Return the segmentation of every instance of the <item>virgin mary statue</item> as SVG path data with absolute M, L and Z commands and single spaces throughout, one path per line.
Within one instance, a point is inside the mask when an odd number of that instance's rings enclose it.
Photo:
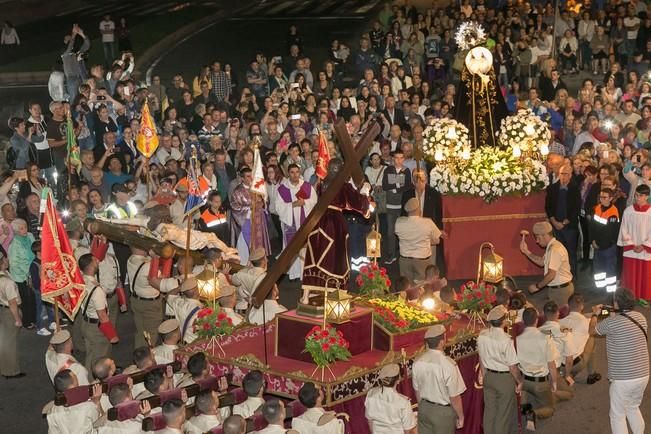
M 502 119 L 507 116 L 508 112 L 501 92 L 498 86 L 495 72 L 493 66 L 493 55 L 484 45 L 486 38 L 483 28 L 474 22 L 465 22 L 460 27 L 456 35 L 456 39 L 459 49 L 467 51 L 460 81 L 455 109 L 455 119 L 469 128 L 469 137 L 473 147 L 488 146 L 498 146 L 496 135 Z

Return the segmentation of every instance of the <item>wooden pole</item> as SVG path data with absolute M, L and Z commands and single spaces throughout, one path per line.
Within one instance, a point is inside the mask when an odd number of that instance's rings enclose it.
M 250 235 L 249 252 L 252 253 L 255 248 L 255 214 L 256 210 L 257 194 L 250 189 L 249 188 L 249 193 L 251 201 L 251 207 L 250 212 L 251 210 L 250 225 Z
M 359 162 L 366 154 L 373 140 L 381 131 L 378 122 L 372 122 L 359 140 L 355 149 L 356 157 L 354 161 L 347 160 L 339 173 L 319 198 L 317 203 L 298 230 L 287 247 L 283 250 L 273 266 L 269 268 L 265 276 L 258 286 L 252 297 L 252 301 L 256 307 L 261 306 L 272 287 L 289 267 L 295 256 L 305 244 L 309 235 L 316 226 L 332 201 L 337 195 L 339 191 L 348 180 L 355 167 L 360 170 Z M 347 142 L 352 147 L 352 142 L 346 130 L 345 123 L 341 120 L 334 125 L 341 148 L 345 148 Z
M 55 328 L 55 332 L 59 332 L 61 328 L 60 325 L 60 316 L 58 302 L 55 297 L 54 302 L 54 308 Z
M 186 245 L 185 254 L 185 258 L 186 262 L 184 278 L 187 279 L 188 275 L 188 266 L 190 255 L 190 246 L 192 226 L 192 218 L 193 212 L 189 212 L 186 218 L 188 219 L 187 228 Z

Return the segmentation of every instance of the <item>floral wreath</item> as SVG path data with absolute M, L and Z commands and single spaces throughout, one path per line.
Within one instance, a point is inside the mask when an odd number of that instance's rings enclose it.
M 444 157 L 461 156 L 462 152 L 469 146 L 469 131 L 466 126 L 453 119 L 443 118 L 434 120 L 425 130 L 423 134 L 424 138 L 422 149 L 426 158 L 430 159 L 435 159 L 437 149 L 442 153 Z
M 483 44 L 486 40 L 487 37 L 484 28 L 476 22 L 472 21 L 468 21 L 461 24 L 455 36 L 455 40 L 458 47 L 462 50 L 467 50 Z
M 521 109 L 515 114 L 504 118 L 501 122 L 500 130 L 498 138 L 501 146 L 512 149 L 517 147 L 522 151 L 538 151 L 548 146 L 551 136 L 548 125 L 538 116 L 533 113 L 530 109 Z

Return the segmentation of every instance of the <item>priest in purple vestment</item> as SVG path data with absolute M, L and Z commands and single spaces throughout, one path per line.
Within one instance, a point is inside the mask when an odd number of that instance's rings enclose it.
M 256 248 L 264 248 L 268 257 L 271 253 L 268 231 L 267 213 L 264 197 L 251 191 L 253 179 L 252 169 L 245 167 L 240 170 L 241 183 L 234 188 L 229 197 L 231 209 L 230 219 L 231 227 L 231 244 L 237 248 L 243 266 L 248 264 L 249 252 Z
M 288 167 L 288 178 L 283 179 L 276 191 L 277 197 L 275 202 L 276 206 L 276 210 L 280 220 L 283 234 L 283 248 L 286 248 L 299 228 L 316 204 L 318 198 L 316 192 L 310 183 L 302 180 L 300 168 L 297 164 L 290 164 Z M 292 263 L 287 273 L 290 280 L 299 279 L 302 277 L 306 249 L 304 246 L 300 251 Z
M 322 291 L 326 288 L 331 289 L 347 289 L 350 270 L 350 265 L 348 253 L 348 236 L 347 223 L 342 213 L 343 210 L 354 211 L 369 219 L 371 213 L 369 197 L 359 192 L 351 183 L 347 182 L 340 190 L 315 228 L 308 237 L 306 257 L 303 274 L 303 295 L 300 301 L 305 304 L 309 304 L 309 295 L 311 290 Z M 340 172 L 343 165 L 342 159 L 335 158 L 329 161 L 328 174 L 318 188 L 320 192 L 326 190 L 331 182 Z

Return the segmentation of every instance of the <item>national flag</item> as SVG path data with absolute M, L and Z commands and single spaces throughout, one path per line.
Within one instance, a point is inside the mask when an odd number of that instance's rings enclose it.
M 323 179 L 327 176 L 327 170 L 330 159 L 330 154 L 327 140 L 324 133 L 321 130 L 319 133 L 319 139 L 318 150 L 319 154 L 318 159 L 316 163 L 315 173 L 318 178 Z
M 51 192 L 47 187 L 43 189 L 41 200 L 41 209 L 43 216 L 41 239 L 41 295 L 42 299 L 51 303 L 57 303 L 59 308 L 71 319 L 75 317 L 86 295 L 85 285 L 72 249 L 64 226 L 54 204 Z
M 136 140 L 136 146 L 139 152 L 147 158 L 150 158 L 157 150 L 159 143 L 156 127 L 149 111 L 148 103 L 145 101 L 141 114 L 140 129 L 138 132 Z
M 207 189 L 202 189 L 197 173 L 196 166 L 197 161 L 196 156 L 196 152 L 193 152 L 193 157 L 191 157 L 185 181 L 186 184 L 187 182 L 188 194 L 185 205 L 184 213 L 187 214 L 195 210 L 206 202 Z M 182 179 L 179 184 L 183 181 Z
M 266 199 L 267 194 L 266 187 L 266 182 L 264 178 L 263 171 L 262 163 L 259 151 L 257 147 L 254 150 L 254 163 L 252 172 L 253 178 L 252 184 L 249 191 L 254 193 L 259 194 Z
M 69 166 L 68 170 L 72 173 L 73 169 L 78 175 L 82 165 L 80 158 L 80 150 L 78 145 L 76 139 L 74 131 L 74 127 L 71 115 L 68 112 L 66 129 L 67 147 Z

